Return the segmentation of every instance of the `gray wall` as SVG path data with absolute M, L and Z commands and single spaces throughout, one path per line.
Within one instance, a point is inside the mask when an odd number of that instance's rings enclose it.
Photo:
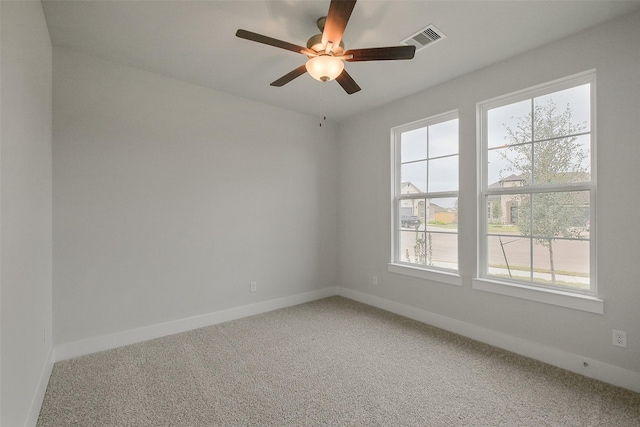
M 640 222 L 638 216 L 640 201 L 637 188 L 640 157 L 640 16 L 635 14 L 499 63 L 384 107 L 360 115 L 341 124 L 338 135 L 340 143 L 339 258 L 339 279 L 341 286 L 373 295 L 552 348 L 587 357 L 640 373 L 640 292 L 637 284 L 640 273 Z M 477 216 L 476 103 L 482 101 L 594 68 L 597 69 L 597 231 L 598 281 L 599 295 L 605 300 L 605 315 L 600 315 L 473 290 L 470 283 L 476 272 Z M 461 288 L 387 272 L 391 242 L 390 128 L 458 108 L 460 117 L 460 174 L 459 227 Z M 612 329 L 627 330 L 629 348 L 623 349 L 611 345 Z M 371 286 L 373 274 L 379 278 L 380 286 Z
M 55 48 L 54 53 L 54 272 L 54 338 L 57 345 L 148 326 L 337 285 L 337 148 L 334 128 L 318 126 L 318 118 L 301 115 L 77 53 Z M 250 281 L 257 281 L 257 292 L 249 293 Z
M 50 366 L 52 317 L 51 305 L 52 293 L 51 277 L 52 271 L 52 156 L 51 152 L 52 100 L 51 89 L 52 49 L 40 2 L 13 2 L 1 1 L 0 14 L 1 63 L 0 74 L 1 97 L 0 146 L 0 349 L 0 426 L 20 426 L 26 423 L 33 405 L 37 413 L 40 403 L 38 394 L 48 379 Z

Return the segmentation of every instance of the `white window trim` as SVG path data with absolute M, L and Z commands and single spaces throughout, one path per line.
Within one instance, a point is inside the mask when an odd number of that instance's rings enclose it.
M 604 301 L 597 296 L 596 229 L 596 146 L 596 84 L 596 75 L 594 69 L 545 84 L 488 100 L 476 104 L 477 118 L 477 158 L 480 177 L 477 190 L 478 198 L 478 220 L 477 277 L 472 280 L 472 288 L 478 290 L 599 314 L 604 314 Z M 591 83 L 591 182 L 582 188 L 590 190 L 590 271 L 591 289 L 589 293 L 566 291 L 513 281 L 503 281 L 487 275 L 486 233 L 487 215 L 484 197 L 487 191 L 484 185 L 487 181 L 487 169 L 485 164 L 486 144 L 486 112 L 490 109 L 586 83 Z
M 390 133 L 391 147 L 391 202 L 391 248 L 390 257 L 391 261 L 388 264 L 388 271 L 394 273 L 457 286 L 462 286 L 462 279 L 459 274 L 459 270 L 438 269 L 437 267 L 424 267 L 413 264 L 405 264 L 400 262 L 396 262 L 398 255 L 396 225 L 398 211 L 396 205 L 396 198 L 400 191 L 399 187 L 401 179 L 400 172 L 400 168 L 397 167 L 397 163 L 400 158 L 400 146 L 398 137 L 401 133 L 436 124 L 450 120 L 459 119 L 459 114 L 458 110 L 454 110 L 419 120 L 392 128 Z M 459 197 L 459 189 L 458 191 L 442 193 L 444 195 Z M 456 234 L 458 239 L 458 268 L 459 266 L 459 230 Z M 459 147 L 457 155 L 459 156 Z
M 494 293 L 558 306 L 599 314 L 604 314 L 604 301 L 594 296 L 566 292 L 554 289 L 548 289 L 516 283 L 509 283 L 487 278 L 474 278 L 472 281 L 472 289 Z
M 433 269 L 427 269 L 415 265 L 394 263 L 388 263 L 388 270 L 389 272 L 437 282 L 450 285 L 458 286 L 462 286 L 462 279 L 460 275 L 452 271 L 444 270 L 440 271 Z

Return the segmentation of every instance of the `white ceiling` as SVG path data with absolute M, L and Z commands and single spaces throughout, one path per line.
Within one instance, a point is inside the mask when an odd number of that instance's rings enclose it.
M 316 1 L 285 0 L 267 1 L 93 1 L 44 0 L 43 5 L 53 45 L 75 50 L 202 86 L 296 111 L 319 116 L 328 110 L 330 118 L 337 120 L 420 91 L 437 84 L 640 8 L 640 1 L 587 1 L 583 0 L 563 1 L 390 1 L 360 0 L 356 5 L 344 35 L 346 49 L 397 45 L 401 41 L 431 23 L 445 34 L 446 38 L 417 53 L 412 61 L 395 61 L 346 63 L 346 69 L 363 90 L 348 96 L 336 82 L 319 83 L 306 74 L 278 89 L 268 84 L 305 62 L 306 56 L 237 38 L 234 33 L 240 28 L 304 46 L 308 38 L 317 33 L 316 20 L 327 13 L 330 0 Z

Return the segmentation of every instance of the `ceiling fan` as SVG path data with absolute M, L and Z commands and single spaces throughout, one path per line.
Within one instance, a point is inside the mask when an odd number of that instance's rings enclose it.
M 280 48 L 305 55 L 309 58 L 307 62 L 271 83 L 271 86 L 281 87 L 298 77 L 307 72 L 316 79 L 323 82 L 335 79 L 349 95 L 362 90 L 344 68 L 343 61 L 354 62 L 388 60 L 400 60 L 413 59 L 415 52 L 415 46 L 401 46 L 355 49 L 345 51 L 342 36 L 357 1 L 337 0 L 331 0 L 328 15 L 317 20 L 317 24 L 322 34 L 313 35 L 307 42 L 307 47 L 297 45 L 241 29 L 236 32 L 237 37 Z

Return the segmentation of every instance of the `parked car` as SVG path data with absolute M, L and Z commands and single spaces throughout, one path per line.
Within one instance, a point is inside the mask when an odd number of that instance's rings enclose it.
M 401 226 L 404 227 L 415 227 L 420 225 L 421 221 L 419 217 L 417 216 L 402 216 L 401 219 Z

